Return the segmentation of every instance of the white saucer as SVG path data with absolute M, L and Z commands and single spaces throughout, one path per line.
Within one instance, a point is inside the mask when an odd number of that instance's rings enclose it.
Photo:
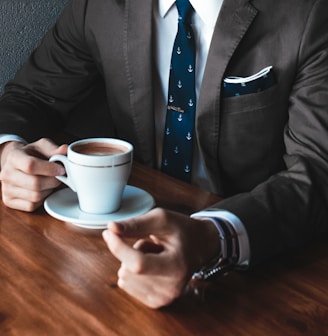
M 80 209 L 76 193 L 69 188 L 62 189 L 54 193 L 47 198 L 44 203 L 44 206 L 47 213 L 56 218 L 83 228 L 94 229 L 105 229 L 108 221 L 113 221 L 125 219 L 137 216 L 145 213 L 154 207 L 155 203 L 153 198 L 150 194 L 143 190 L 133 186 L 127 185 L 123 193 L 123 197 L 120 209 L 114 213 L 98 215 L 85 213 Z

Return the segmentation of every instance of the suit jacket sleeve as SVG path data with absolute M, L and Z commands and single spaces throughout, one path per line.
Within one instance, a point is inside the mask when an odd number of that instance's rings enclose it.
M 54 28 L 47 33 L 42 42 L 42 47 L 36 49 L 13 80 L 7 84 L 5 92 L 0 101 L 0 133 L 16 134 L 29 141 L 33 141 L 43 137 L 49 137 L 61 128 L 70 111 L 89 95 L 99 78 L 99 73 L 86 45 L 83 26 L 85 18 L 86 1 L 73 1 L 67 7 Z
M 327 4 L 323 1 L 312 1 L 311 7 L 307 14 L 305 27 L 299 27 L 301 32 L 297 54 L 293 57 L 295 61 L 295 68 L 294 77 L 291 76 L 290 87 L 285 89 L 285 93 L 290 92 L 289 97 L 284 98 L 283 94 L 274 97 L 278 102 L 286 100 L 287 104 L 287 115 L 284 130 L 283 146 L 281 152 L 282 165 L 274 172 L 246 190 L 239 192 L 234 191 L 223 201 L 212 207 L 229 210 L 238 216 L 245 226 L 248 233 L 251 250 L 251 263 L 257 263 L 278 254 L 303 246 L 327 233 L 328 222 L 328 80 L 328 27 Z M 258 138 L 259 144 L 250 149 L 248 160 L 251 161 L 261 143 L 266 140 L 266 132 L 262 131 L 262 138 Z M 232 142 L 242 133 L 253 132 L 247 126 L 238 124 L 239 128 L 243 128 L 232 133 Z M 280 53 L 278 57 L 282 69 L 288 57 Z M 245 153 L 233 153 L 227 154 L 227 161 L 232 155 L 238 161 Z M 266 164 L 259 158 L 255 163 L 260 167 Z M 243 171 L 238 171 L 234 177 L 237 179 L 243 176 Z M 234 170 L 235 166 L 227 164 L 226 171 Z M 290 40 L 290 49 L 299 42 Z M 275 55 L 276 51 L 273 46 L 270 54 Z M 275 149 L 272 148 L 271 158 L 275 155 Z M 249 134 L 244 137 L 252 138 L 253 134 Z M 269 129 L 276 126 L 273 121 Z M 261 126 L 259 117 L 256 122 Z M 226 126 L 233 127 L 227 123 L 222 128 Z M 286 67 L 285 73 L 290 70 Z M 283 74 L 278 80 L 283 79 Z M 239 145 L 244 145 L 242 140 Z

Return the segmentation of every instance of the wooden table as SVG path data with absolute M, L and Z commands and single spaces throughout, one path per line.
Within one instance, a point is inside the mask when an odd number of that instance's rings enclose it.
M 328 243 L 311 247 L 301 253 L 275 260 L 251 272 L 243 273 L 232 273 L 215 284 L 208 284 L 200 288 L 197 295 L 191 292 L 170 306 L 159 310 L 149 309 L 133 299 L 118 288 L 116 275 L 119 265 L 107 249 L 101 235 L 101 230 L 80 229 L 51 217 L 42 209 L 32 214 L 9 209 L 0 204 L 0 334 L 25 336 L 52 335 L 60 336 L 77 335 L 161 336 L 232 335 L 270 336 L 303 335 L 319 336 L 328 335 Z M 159 172 L 135 164 L 130 184 L 143 188 L 153 195 L 158 205 L 189 214 L 218 200 L 215 196 L 164 176 Z

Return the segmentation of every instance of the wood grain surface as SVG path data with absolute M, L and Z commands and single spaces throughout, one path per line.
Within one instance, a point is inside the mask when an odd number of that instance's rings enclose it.
M 43 209 L 31 214 L 6 208 L 1 201 L 0 211 L 0 335 L 38 336 L 85 335 L 153 336 L 240 335 L 262 336 L 267 335 L 302 335 L 321 336 L 328 335 L 328 244 L 324 243 L 309 247 L 300 252 L 279 258 L 248 272 L 233 272 L 216 283 L 197 284 L 171 306 L 156 310 L 149 309 L 133 299 L 116 286 L 117 272 L 119 265 L 107 249 L 101 235 L 101 230 L 82 229 L 50 217 Z M 129 184 L 145 189 L 153 195 L 157 205 L 189 214 L 216 202 L 218 198 L 197 188 L 167 177 L 159 172 L 135 164 Z

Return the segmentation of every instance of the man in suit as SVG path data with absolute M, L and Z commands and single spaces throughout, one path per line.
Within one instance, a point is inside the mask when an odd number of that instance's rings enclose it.
M 110 250 L 121 262 L 118 285 L 151 308 L 167 305 L 180 295 L 191 276 L 209 261 L 214 260 L 199 276 L 204 277 L 222 266 L 246 268 L 294 248 L 300 248 L 327 230 L 328 167 L 328 3 L 323 0 L 281 0 L 269 1 L 253 0 L 205 1 L 190 0 L 195 11 L 192 21 L 197 43 L 198 71 L 196 78 L 197 103 L 195 140 L 195 154 L 192 182 L 224 197 L 223 201 L 191 217 L 157 208 L 143 216 L 118 223 L 110 223 L 103 235 Z M 163 107 L 166 103 L 169 57 L 174 35 L 168 25 L 169 20 L 176 23 L 177 13 L 174 1 L 158 0 L 133 1 L 129 0 L 72 0 L 55 26 L 7 88 L 0 102 L 1 170 L 3 201 L 10 207 L 28 211 L 36 210 L 59 183 L 53 176 L 64 174 L 63 168 L 40 158 L 66 152 L 66 145 L 58 147 L 46 139 L 61 128 L 73 108 L 87 96 L 96 84 L 103 80 L 115 136 L 128 140 L 135 145 L 135 159 L 150 166 L 159 166 L 164 120 Z M 229 95 L 224 79 L 240 80 L 236 76 L 245 78 L 255 86 L 255 91 L 247 94 Z M 264 88 L 257 85 L 260 69 L 268 69 L 268 74 L 259 77 L 265 81 L 269 75 L 271 84 Z M 134 237 L 138 240 L 132 248 L 123 242 L 125 236 Z

